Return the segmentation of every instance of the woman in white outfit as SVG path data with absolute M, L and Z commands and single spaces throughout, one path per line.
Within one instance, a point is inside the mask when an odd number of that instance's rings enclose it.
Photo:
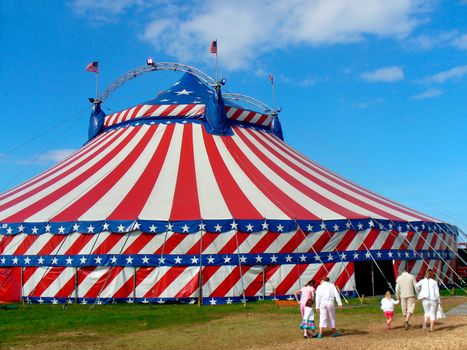
M 433 278 L 435 278 L 433 270 L 428 269 L 425 278 L 419 281 L 416 285 L 420 291 L 418 295 L 418 299 L 423 301 L 422 302 L 424 310 L 424 319 L 423 328 L 425 329 L 429 318 L 430 321 L 430 331 L 434 331 L 434 326 L 436 315 L 437 308 L 440 303 L 439 287 L 437 281 Z
M 328 277 L 324 277 L 319 285 L 316 290 L 316 310 L 320 312 L 319 325 L 319 331 L 318 338 L 323 338 L 323 329 L 328 327 L 332 328 L 332 337 L 340 336 L 340 333 L 336 331 L 335 313 L 335 309 L 334 300 L 336 300 L 338 304 L 339 308 L 342 308 L 342 304 L 339 293 L 337 289 L 334 284 L 330 283 Z

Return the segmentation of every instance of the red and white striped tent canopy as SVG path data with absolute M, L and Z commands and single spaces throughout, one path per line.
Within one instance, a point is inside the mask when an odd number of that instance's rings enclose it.
M 412 272 L 421 273 L 429 266 L 438 268 L 448 277 L 451 253 L 447 250 L 455 245 L 456 228 L 371 192 L 333 173 L 287 145 L 274 128 L 276 116 L 252 110 L 222 99 L 221 94 L 191 74 L 185 74 L 182 79 L 154 99 L 106 116 L 101 131 L 80 149 L 63 161 L 28 181 L 0 195 L 0 294 L 14 287 L 28 301 L 49 302 L 106 302 L 112 300 L 148 301 L 152 299 L 190 301 L 200 297 L 211 303 L 229 302 L 241 298 L 288 297 L 306 280 L 328 274 L 343 291 L 355 291 L 354 263 L 367 260 L 395 260 L 396 271 L 401 261 L 410 260 Z M 216 136 L 209 126 L 212 110 L 225 120 L 228 133 Z M 1 283 L 2 277 L 17 280 L 17 288 L 10 283 Z

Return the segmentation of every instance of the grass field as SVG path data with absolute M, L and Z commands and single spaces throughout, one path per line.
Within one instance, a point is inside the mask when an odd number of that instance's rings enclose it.
M 195 305 L 141 305 L 131 304 L 101 305 L 91 309 L 85 305 L 71 305 L 65 310 L 59 305 L 19 305 L 18 309 L 0 310 L 0 349 L 22 350 L 27 349 L 68 349 L 136 349 L 140 350 L 151 349 L 307 349 L 311 347 L 318 349 L 387 349 L 391 348 L 406 349 L 467 349 L 467 317 L 461 316 L 444 318 L 432 334 L 421 329 L 421 304 L 417 303 L 416 313 L 412 322 L 414 326 L 408 332 L 402 329 L 402 316 L 397 315 L 394 324 L 395 330 L 385 331 L 385 321 L 379 308 L 379 298 L 366 298 L 363 305 L 356 298 L 337 313 L 338 328 L 343 332 L 343 337 L 303 340 L 298 326 L 300 319 L 298 308 L 294 306 L 277 308 L 273 301 L 249 303 L 245 308 L 242 304 L 199 307 Z M 467 296 L 443 297 L 443 303 L 445 310 L 467 301 Z

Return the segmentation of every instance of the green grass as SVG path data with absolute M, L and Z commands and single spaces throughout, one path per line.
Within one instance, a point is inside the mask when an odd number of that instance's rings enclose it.
M 126 335 L 130 338 L 138 336 L 138 332 L 149 331 L 164 335 L 172 334 L 179 329 L 190 331 L 210 329 L 215 332 L 225 328 L 228 335 L 233 331 L 231 322 L 236 322 L 235 327 L 240 327 L 240 332 L 246 332 L 246 340 L 258 335 L 255 324 L 263 322 L 265 328 L 286 324 L 294 330 L 298 327 L 299 317 L 297 305 L 277 308 L 274 302 L 270 301 L 248 302 L 246 307 L 242 304 L 209 306 L 185 305 L 118 304 L 98 305 L 92 309 L 87 305 L 70 305 L 64 310 L 61 305 L 18 305 L 18 309 L 0 309 L 0 349 L 7 348 L 23 349 L 27 347 L 36 349 L 45 342 L 57 344 L 65 339 L 74 339 L 82 345 L 90 348 L 106 339 L 118 339 Z M 348 299 L 349 303 L 344 303 L 344 308 L 337 310 L 341 325 L 348 328 L 356 322 L 382 322 L 382 314 L 380 308 L 380 297 L 365 297 L 362 304 L 358 298 Z M 458 298 L 446 298 L 445 310 L 463 301 Z M 282 328 L 275 330 L 279 342 L 288 335 Z M 178 344 L 175 338 L 173 348 L 177 349 L 182 343 Z M 268 339 L 264 339 L 264 345 L 268 345 Z M 417 307 L 416 313 L 420 313 L 421 308 Z

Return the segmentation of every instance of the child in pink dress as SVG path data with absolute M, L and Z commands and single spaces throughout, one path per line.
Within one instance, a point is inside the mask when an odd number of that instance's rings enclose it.
M 306 283 L 304 287 L 294 293 L 296 301 L 300 305 L 300 309 L 302 318 L 303 320 L 306 304 L 306 302 L 310 299 L 313 301 L 315 298 L 315 294 L 314 296 L 316 282 L 313 280 L 311 280 Z M 298 296 L 300 293 L 300 301 L 298 297 Z

